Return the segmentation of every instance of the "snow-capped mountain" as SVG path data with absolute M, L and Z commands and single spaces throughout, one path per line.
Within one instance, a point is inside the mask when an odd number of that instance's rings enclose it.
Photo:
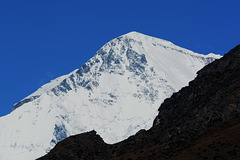
M 14 105 L 12 113 L 6 116 L 0 118 L 0 159 L 33 159 L 41 156 L 47 153 L 56 143 L 69 136 L 92 130 L 96 130 L 107 143 L 114 143 L 122 140 L 142 129 L 149 129 L 152 125 L 153 119 L 156 117 L 158 108 L 165 98 L 170 97 L 172 93 L 177 91 L 195 77 L 197 71 L 207 64 L 222 56 L 213 54 L 205 55 L 198 54 L 186 49 L 179 47 L 168 41 L 152 37 L 135 32 L 131 32 L 112 40 L 106 44 L 87 62 L 80 68 L 75 70 L 69 74 L 58 78 L 43 86 L 29 96 Z

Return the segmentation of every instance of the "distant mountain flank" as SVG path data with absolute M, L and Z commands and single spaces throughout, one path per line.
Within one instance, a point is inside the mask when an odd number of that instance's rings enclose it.
M 132 160 L 139 159 L 143 160 L 154 159 L 168 159 L 172 160 L 181 159 L 187 160 L 196 159 L 239 159 L 240 155 L 240 140 L 239 136 L 240 130 L 240 45 L 238 45 L 223 57 L 207 65 L 197 72 L 197 77 L 189 83 L 189 86 L 183 88 L 164 101 L 159 108 L 159 114 L 155 119 L 152 127 L 148 130 L 141 130 L 134 135 L 123 141 L 112 145 L 104 143 L 100 136 L 94 131 L 72 136 L 60 142 L 45 156 L 38 160 L 57 159 L 55 160 L 66 159 L 90 159 L 106 160 L 110 159 L 115 160 L 125 159 Z
M 108 143 L 115 143 L 123 140 L 134 134 L 141 129 L 149 129 L 152 125 L 153 120 L 158 114 L 157 110 L 160 104 L 167 98 L 188 84 L 189 81 L 195 78 L 197 71 L 206 65 L 221 57 L 221 56 L 212 54 L 206 55 L 201 55 L 175 45 L 171 42 L 149 36 L 134 31 L 111 40 L 99 49 L 95 55 L 79 68 L 68 74 L 55 79 L 39 88 L 38 90 L 14 105 L 12 113 L 6 116 L 0 118 L 0 159 L 34 159 L 48 153 L 57 143 L 66 138 L 73 135 L 94 130 Z

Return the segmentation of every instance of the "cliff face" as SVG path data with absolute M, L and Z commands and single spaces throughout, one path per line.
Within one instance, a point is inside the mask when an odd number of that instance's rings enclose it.
M 73 136 L 60 142 L 48 155 L 40 159 L 62 159 L 61 155 L 66 155 L 72 159 L 155 159 L 159 158 L 163 159 L 167 158 L 178 159 L 200 159 L 204 158 L 217 159 L 235 159 L 239 157 L 240 145 L 240 140 L 238 137 L 240 131 L 240 45 L 239 44 L 222 58 L 206 66 L 198 72 L 196 79 L 189 83 L 189 86 L 183 88 L 178 92 L 173 94 L 171 98 L 166 99 L 159 109 L 159 114 L 155 119 L 152 127 L 149 131 L 141 130 L 135 135 L 119 143 L 112 145 L 106 145 L 98 135 L 94 132 L 78 135 L 77 142 Z M 85 134 L 92 136 L 87 140 Z M 86 141 L 88 145 L 84 146 Z M 96 145 L 91 145 L 92 143 L 96 143 Z M 89 147 L 92 149 L 85 149 Z M 89 156 L 83 156 L 87 154 Z

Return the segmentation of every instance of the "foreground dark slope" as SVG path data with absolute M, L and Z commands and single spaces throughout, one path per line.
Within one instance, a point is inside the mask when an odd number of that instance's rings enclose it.
M 70 137 L 57 144 L 55 148 L 48 154 L 40 159 L 119 159 L 239 159 L 240 157 L 240 92 L 240 44 L 222 58 L 206 66 L 198 72 L 197 78 L 193 81 L 189 83 L 189 86 L 182 89 L 178 92 L 173 94 L 171 98 L 165 100 L 159 109 L 159 114 L 155 120 L 152 128 L 148 131 L 142 130 L 135 135 L 122 142 L 112 145 L 105 144 L 102 140 L 94 131 Z

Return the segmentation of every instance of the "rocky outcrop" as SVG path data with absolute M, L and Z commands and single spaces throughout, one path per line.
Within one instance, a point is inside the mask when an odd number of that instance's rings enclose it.
M 76 159 L 165 159 L 236 159 L 237 155 L 239 157 L 240 146 L 238 145 L 240 141 L 238 137 L 240 129 L 240 45 L 238 45 L 222 58 L 206 66 L 198 72 L 196 79 L 189 83 L 189 86 L 183 88 L 178 92 L 173 94 L 171 98 L 166 99 L 159 109 L 159 113 L 155 120 L 151 129 L 147 131 L 141 130 L 135 135 L 119 143 L 112 145 L 105 144 L 94 132 L 86 133 L 82 135 L 78 135 L 79 139 L 74 140 L 74 145 L 72 142 L 73 137 L 65 140 L 60 143 L 47 155 L 41 158 L 43 160 L 55 155 L 55 159 L 61 159 L 62 155 L 67 155 L 66 158 L 74 155 Z M 78 153 L 79 145 L 89 148 Z M 84 139 L 93 134 L 89 139 Z M 66 147 L 71 143 L 72 147 Z M 209 152 L 211 150 L 211 154 L 205 154 Z M 216 153 L 221 153 L 218 157 Z M 83 139 L 85 140 L 82 145 Z M 192 154 L 193 152 L 197 154 Z
M 189 147 L 183 150 L 171 158 L 173 160 L 190 159 L 188 160 L 195 159 L 199 159 L 220 160 L 230 160 L 239 159 L 240 155 L 240 136 L 239 138 L 240 132 L 240 118 L 239 118 L 229 122 L 217 129 L 205 134 L 196 140 L 191 142 Z
M 70 137 L 58 143 L 51 151 L 54 154 L 49 154 L 42 158 L 41 159 L 62 160 L 82 159 L 91 160 L 106 159 L 104 158 L 109 159 L 109 154 L 107 151 L 107 144 L 104 143 L 102 139 L 99 135 L 97 135 L 95 131 L 92 131 L 73 136 Z

